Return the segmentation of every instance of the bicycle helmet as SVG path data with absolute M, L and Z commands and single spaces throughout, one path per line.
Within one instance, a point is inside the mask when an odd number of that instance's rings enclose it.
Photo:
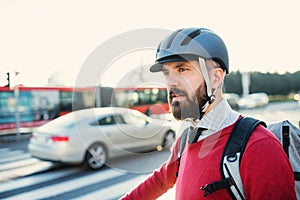
M 220 64 L 221 68 L 228 73 L 229 71 L 229 62 L 227 49 L 225 44 L 221 38 L 211 30 L 204 28 L 184 28 L 174 32 L 162 41 L 159 45 L 157 49 L 156 56 L 156 64 L 152 65 L 150 69 L 151 72 L 157 72 L 162 70 L 162 64 L 167 62 L 171 62 L 189 60 L 198 60 L 199 56 L 205 59 L 211 59 L 215 61 Z

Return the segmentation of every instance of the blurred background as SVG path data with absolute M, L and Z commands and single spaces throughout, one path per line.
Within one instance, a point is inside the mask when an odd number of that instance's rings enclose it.
M 183 27 L 205 27 L 213 30 L 222 37 L 228 47 L 230 62 L 230 73 L 225 77 L 224 89 L 225 97 L 233 109 L 243 114 L 261 119 L 268 123 L 284 120 L 289 120 L 298 128 L 300 119 L 300 67 L 298 59 L 300 42 L 299 35 L 300 4 L 299 0 L 275 1 L 240 1 L 236 0 L 222 1 L 200 1 L 190 0 L 182 2 L 153 0 L 148 2 L 135 0 L 129 1 L 111 1 L 105 2 L 90 0 L 86 1 L 20 0 L 1 0 L 0 5 L 0 150 L 0 198 L 21 199 L 89 199 L 93 198 L 116 199 L 129 190 L 169 157 L 169 151 L 164 150 L 163 140 L 154 150 L 121 157 L 110 162 L 106 167 L 96 171 L 86 170 L 81 166 L 33 157 L 28 151 L 28 142 L 34 138 L 33 134 L 39 127 L 76 110 L 99 107 L 124 107 L 140 111 L 146 124 L 157 118 L 166 126 L 170 125 L 176 129 L 174 137 L 180 135 L 182 127 L 174 121 L 169 111 L 166 88 L 162 74 L 151 74 L 148 67 L 154 62 L 156 44 L 142 48 L 132 49 L 109 60 L 109 64 L 100 62 L 105 58 L 109 58 L 110 52 L 99 54 L 99 62 L 90 77 L 83 74 L 86 64 L 99 48 L 105 46 L 112 52 L 117 52 L 128 44 L 136 42 L 133 37 L 131 41 L 119 41 L 120 45 L 107 46 L 107 41 L 114 41 L 116 37 L 134 30 L 149 29 L 173 31 Z M 41 148 L 66 147 L 71 140 L 72 136 L 54 137 L 44 134 L 44 137 L 35 137 L 36 141 L 44 142 Z M 141 40 L 150 40 L 152 35 L 138 35 Z M 160 199 L 174 199 L 172 191 Z M 164 137 L 173 141 L 173 137 Z M 162 33 L 161 40 L 166 36 Z

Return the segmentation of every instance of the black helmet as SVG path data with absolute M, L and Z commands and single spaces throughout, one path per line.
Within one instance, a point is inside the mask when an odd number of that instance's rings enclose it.
M 228 73 L 229 69 L 229 62 L 227 50 L 226 46 L 222 39 L 216 34 L 212 31 L 208 29 L 204 28 L 184 28 L 174 32 L 165 39 L 160 43 L 157 49 L 156 56 L 156 63 L 150 69 L 151 72 L 156 72 L 161 71 L 163 63 L 187 60 L 198 60 L 198 57 L 201 57 L 205 59 L 211 59 L 215 61 L 220 64 L 221 68 Z

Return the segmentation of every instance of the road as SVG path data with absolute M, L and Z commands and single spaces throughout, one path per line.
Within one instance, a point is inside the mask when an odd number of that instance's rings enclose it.
M 297 127 L 299 127 L 300 117 L 300 107 L 296 101 L 291 101 L 293 102 L 281 102 L 271 103 L 264 107 L 253 109 L 247 109 L 239 110 L 239 112 L 245 115 L 254 117 L 260 119 L 264 121 L 268 124 L 284 120 L 288 120 L 292 123 Z
M 94 171 L 85 170 L 81 165 L 72 166 L 43 161 L 33 158 L 27 153 L 27 146 L 28 140 L 23 140 L 18 142 L 1 143 L 0 150 L 0 199 L 72 199 L 102 199 L 117 199 L 147 177 L 152 171 L 163 163 L 169 157 L 169 151 L 165 151 L 148 153 L 143 153 L 132 156 L 123 157 L 112 161 L 105 167 L 100 170 Z M 296 102 L 290 102 L 288 103 L 272 103 L 265 107 L 249 110 L 239 110 L 242 114 L 258 118 L 268 123 L 272 123 L 278 121 L 288 119 L 298 127 L 300 119 L 300 108 Z M 158 200 L 174 199 L 174 190 L 171 190 Z
M 147 177 L 151 172 L 165 161 L 169 155 L 169 151 L 141 153 L 134 156 L 128 156 L 112 160 L 102 169 L 95 171 L 85 169 L 80 165 L 73 166 L 43 161 L 33 158 L 28 154 L 26 149 L 28 140 L 16 142 L 8 144 L 1 145 L 0 152 L 0 199 L 65 199 L 117 199 L 131 189 L 137 184 Z M 159 199 L 170 199 L 171 193 Z

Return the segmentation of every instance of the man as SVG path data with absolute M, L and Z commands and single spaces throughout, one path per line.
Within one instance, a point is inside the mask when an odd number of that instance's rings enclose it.
M 232 110 L 223 96 L 222 89 L 225 74 L 228 73 L 229 65 L 226 46 L 220 37 L 210 30 L 202 28 L 187 28 L 176 31 L 161 42 L 157 50 L 156 59 L 156 64 L 151 67 L 150 71 L 155 72 L 162 71 L 166 79 L 169 92 L 169 101 L 174 117 L 179 120 L 190 119 L 200 136 L 190 132 L 186 146 L 181 158 L 180 167 L 178 165 L 177 155 L 180 147 L 180 137 L 172 149 L 171 157 L 157 170 L 142 183 L 121 199 L 156 199 L 176 184 L 176 199 L 233 199 L 225 188 L 219 189 L 204 197 L 205 191 L 201 190 L 205 185 L 221 179 L 220 162 L 225 145 L 235 124 L 241 115 Z M 240 174 L 246 199 L 296 199 L 294 187 L 293 172 L 287 157 L 277 139 L 260 124 L 253 132 L 246 146 L 240 166 Z

